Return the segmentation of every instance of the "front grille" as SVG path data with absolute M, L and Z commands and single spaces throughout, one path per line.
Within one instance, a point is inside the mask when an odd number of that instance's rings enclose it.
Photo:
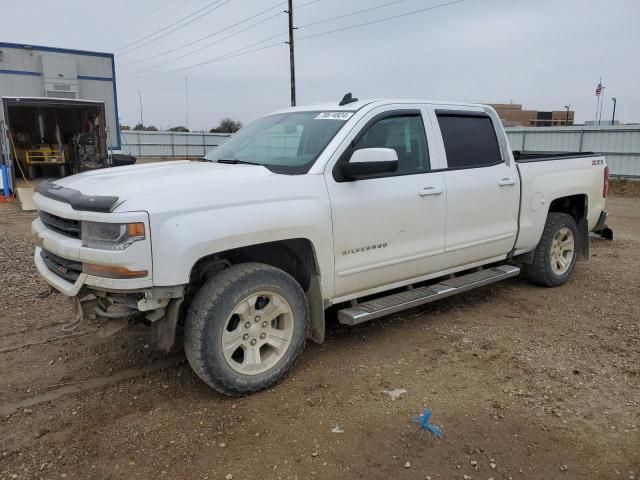
M 81 221 L 63 218 L 43 211 L 39 211 L 40 218 L 46 227 L 56 232 L 69 237 L 77 239 L 81 239 Z
M 74 284 L 82 270 L 82 264 L 74 261 L 61 258 L 43 249 L 40 254 L 43 261 L 50 271 L 62 278 Z

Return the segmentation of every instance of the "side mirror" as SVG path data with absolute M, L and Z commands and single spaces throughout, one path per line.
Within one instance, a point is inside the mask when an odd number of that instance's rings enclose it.
M 398 168 L 398 157 L 395 150 L 388 148 L 365 148 L 354 151 L 349 161 L 341 164 L 341 171 L 346 179 L 353 180 L 378 174 L 391 173 L 396 172 Z

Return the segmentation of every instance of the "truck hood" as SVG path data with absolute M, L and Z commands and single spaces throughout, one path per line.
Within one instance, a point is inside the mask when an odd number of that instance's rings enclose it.
M 160 195 L 175 198 L 182 195 L 192 194 L 203 189 L 213 192 L 224 186 L 226 190 L 234 185 L 250 183 L 263 180 L 275 174 L 265 167 L 241 164 L 221 164 L 209 162 L 187 161 L 170 161 L 148 164 L 109 168 L 78 174 L 55 181 L 56 185 L 75 190 L 87 196 L 106 196 L 119 197 L 114 207 L 120 210 L 133 200 L 142 200 Z

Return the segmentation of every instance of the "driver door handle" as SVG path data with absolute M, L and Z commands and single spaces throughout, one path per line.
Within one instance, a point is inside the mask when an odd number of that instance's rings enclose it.
M 443 193 L 443 189 L 439 187 L 424 187 L 419 193 L 420 196 L 430 196 L 439 195 Z
M 505 177 L 499 180 L 498 183 L 499 186 L 508 186 L 515 185 L 516 181 L 514 179 Z

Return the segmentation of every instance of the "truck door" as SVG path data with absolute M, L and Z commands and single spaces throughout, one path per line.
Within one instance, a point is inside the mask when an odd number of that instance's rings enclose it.
M 447 191 L 445 246 L 446 267 L 450 268 L 504 256 L 512 249 L 517 232 L 517 221 L 519 202 L 519 178 L 515 163 L 505 149 L 501 148 L 492 118 L 480 108 L 462 110 L 458 109 L 437 109 L 431 114 L 441 134 L 441 151 L 446 159 L 446 168 L 443 173 Z
M 351 295 L 419 277 L 439 270 L 442 255 L 444 251 L 445 189 L 442 173 L 431 172 L 429 149 L 435 138 L 430 121 L 425 124 L 420 106 L 401 105 L 399 109 L 389 110 L 389 106 L 370 111 L 351 132 L 336 154 L 340 156 L 335 163 L 329 163 L 325 174 L 332 207 L 335 265 L 335 297 L 346 299 Z M 391 148 L 397 152 L 399 166 L 396 172 L 350 181 L 340 177 L 340 162 L 349 162 L 353 151 L 364 148 Z

